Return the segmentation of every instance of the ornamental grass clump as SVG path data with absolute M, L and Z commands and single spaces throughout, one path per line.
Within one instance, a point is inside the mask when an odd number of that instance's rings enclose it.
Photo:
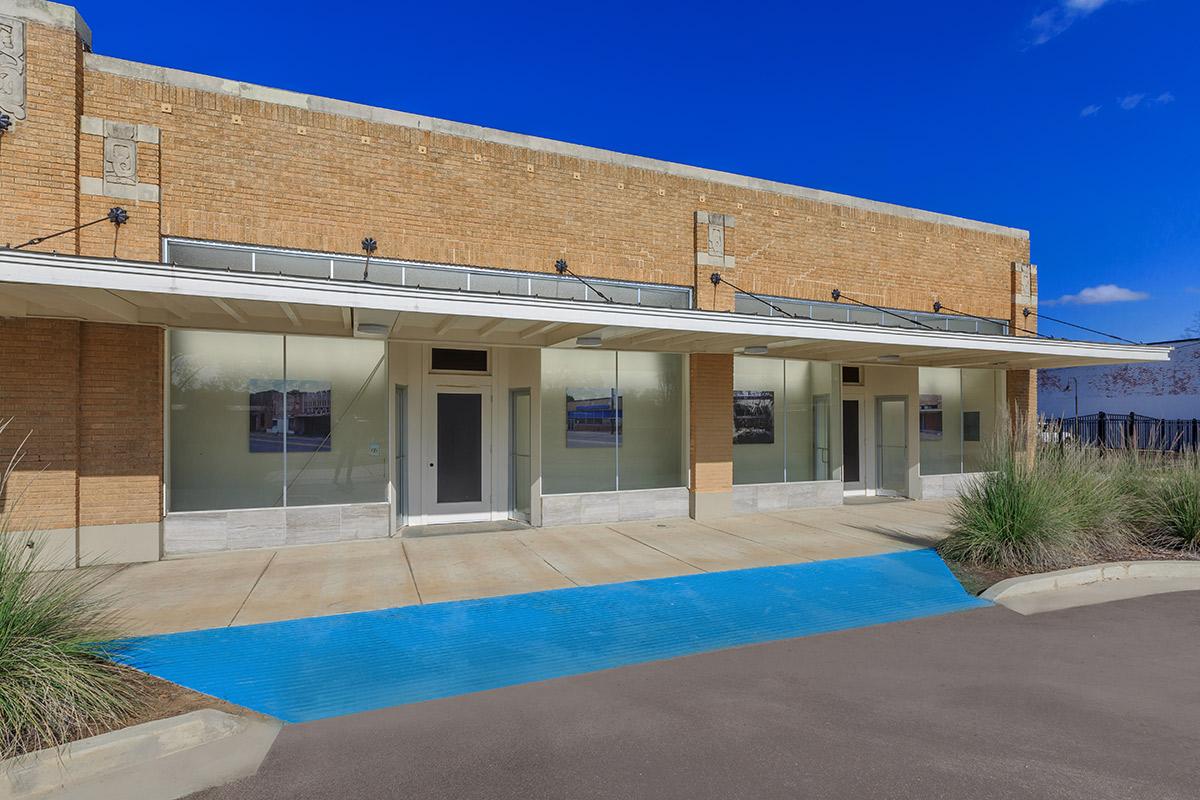
M 938 548 L 946 558 L 977 566 L 1010 571 L 1034 571 L 1060 568 L 1120 552 L 1133 538 L 1122 488 L 1124 479 L 1119 472 L 1104 468 L 1098 455 L 1083 448 L 1061 448 L 1051 445 L 1032 445 L 1032 437 L 1000 437 L 991 447 L 986 459 L 985 473 L 963 489 L 951 512 L 954 531 Z M 1011 441 L 1029 441 L 1034 453 L 1010 446 Z
M 1153 546 L 1182 550 L 1194 554 L 1200 554 L 1200 456 L 1193 454 L 1184 457 L 1170 468 L 1164 469 L 1141 487 L 1135 502 L 1138 529 L 1144 541 Z
M 21 498 L 12 478 L 24 452 L 21 445 L 0 472 L 0 606 L 0 758 L 60 744 L 110 728 L 136 711 L 141 699 L 116 665 L 106 659 L 106 647 L 95 643 L 111 637 L 116 622 L 106 605 L 92 597 L 91 591 L 100 578 L 87 570 L 39 571 L 41 548 L 33 545 L 28 534 L 18 534 L 14 528 L 15 513 Z M 0 421 L 0 438 L 10 423 Z

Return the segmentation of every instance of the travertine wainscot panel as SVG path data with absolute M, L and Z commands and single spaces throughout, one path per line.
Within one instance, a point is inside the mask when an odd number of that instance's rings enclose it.
M 681 487 L 675 488 L 575 494 L 543 495 L 542 500 L 542 522 L 544 526 L 596 523 L 688 516 L 688 491 Z
M 843 484 L 839 481 L 812 481 L 801 482 L 739 485 L 733 486 L 733 513 L 738 514 L 749 514 L 790 509 L 841 505 L 843 501 Z

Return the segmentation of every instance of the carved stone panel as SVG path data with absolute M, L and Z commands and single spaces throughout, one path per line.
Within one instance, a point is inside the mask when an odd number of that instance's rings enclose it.
M 695 216 L 696 263 L 698 267 L 714 267 L 718 269 L 734 269 L 735 259 L 731 252 L 730 230 L 736 226 L 736 218 L 732 215 L 697 209 Z
M 104 184 L 128 185 L 132 186 L 137 184 L 137 162 L 136 125 L 112 122 L 106 122 L 104 144 Z
M 716 257 L 724 257 L 725 252 L 725 229 L 723 224 L 715 224 L 712 220 L 712 215 L 710 215 L 710 221 L 707 231 L 707 245 L 708 255 Z
M 20 121 L 26 118 L 26 74 L 25 29 L 23 21 L 0 15 L 0 112 Z

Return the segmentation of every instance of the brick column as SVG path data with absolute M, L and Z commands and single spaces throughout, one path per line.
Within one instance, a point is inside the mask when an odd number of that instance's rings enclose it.
M 690 515 L 697 519 L 727 516 L 732 513 L 733 403 L 733 356 L 729 354 L 693 354 L 690 358 L 690 407 L 689 422 L 690 428 L 689 485 Z
M 1027 438 L 1026 445 L 1032 445 L 1035 440 L 1037 431 L 1037 383 L 1036 370 L 1009 370 L 1007 374 L 1006 387 L 1007 410 L 1014 425 L 1021 425 L 1013 432 L 1024 432 Z M 1029 263 L 1012 262 L 1012 292 L 1011 321 L 1013 334 L 1020 336 L 1033 336 L 1038 327 L 1036 315 L 1024 316 L 1024 308 L 1037 311 L 1037 266 Z
M 78 484 L 78 549 L 81 564 L 156 561 L 160 555 L 160 521 L 162 517 L 163 445 L 163 332 L 156 327 L 98 323 L 82 323 L 79 337 Z

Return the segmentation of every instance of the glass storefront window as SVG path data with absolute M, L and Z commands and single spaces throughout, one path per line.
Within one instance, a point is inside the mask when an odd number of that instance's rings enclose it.
M 840 384 L 834 379 L 836 366 L 832 363 L 737 356 L 734 361 L 734 484 L 747 484 L 831 480 L 840 466 Z
M 178 512 L 386 501 L 387 418 L 385 344 L 379 341 L 205 331 L 176 330 L 170 331 L 170 510 Z
M 733 403 L 734 425 L 733 470 L 735 484 L 779 483 L 784 481 L 786 427 L 784 423 L 786 402 L 785 375 L 785 361 L 778 359 L 740 357 L 734 359 L 734 396 Z
M 785 415 L 787 436 L 785 481 L 794 482 L 832 479 L 838 459 L 831 444 L 833 425 L 832 415 L 834 406 L 840 402 L 840 397 L 834 390 L 833 365 L 823 362 L 785 361 L 785 384 L 786 394 Z
M 283 505 L 283 451 L 261 452 L 252 437 L 253 394 L 259 390 L 260 382 L 277 383 L 284 380 L 283 336 L 178 330 L 170 331 L 170 510 L 179 511 L 277 507 Z
M 676 487 L 686 485 L 683 448 L 686 414 L 684 357 L 674 354 L 547 349 L 542 352 L 542 493 L 557 494 Z
M 616 392 L 616 352 L 548 349 L 543 351 L 541 360 L 542 452 L 543 494 L 550 494 L 612 491 L 616 489 L 616 452 L 622 424 L 620 399 Z
M 684 403 L 684 358 L 676 354 L 629 352 L 618 352 L 617 357 L 617 384 L 622 403 L 624 431 L 618 454 L 618 489 L 623 490 L 662 488 L 683 486 L 686 482 L 683 451 L 685 410 Z
M 960 369 L 954 368 L 929 368 L 921 367 L 918 374 L 919 396 L 919 430 L 921 473 L 927 475 L 954 474 L 962 471 L 962 406 Z
M 982 471 L 985 467 L 987 450 L 995 440 L 998 428 L 998 411 L 1002 406 L 1004 373 L 995 370 L 975 369 L 963 369 L 962 375 L 963 419 L 963 471 L 969 473 Z
M 327 505 L 376 502 L 387 498 L 387 366 L 384 356 L 385 342 L 360 339 L 290 336 L 286 337 L 286 373 L 289 396 L 289 435 L 287 439 L 287 506 Z
M 994 370 L 945 368 L 919 368 L 919 378 L 921 475 L 931 475 L 978 472 L 984 468 L 985 451 L 996 435 L 1003 386 L 1003 373 Z

